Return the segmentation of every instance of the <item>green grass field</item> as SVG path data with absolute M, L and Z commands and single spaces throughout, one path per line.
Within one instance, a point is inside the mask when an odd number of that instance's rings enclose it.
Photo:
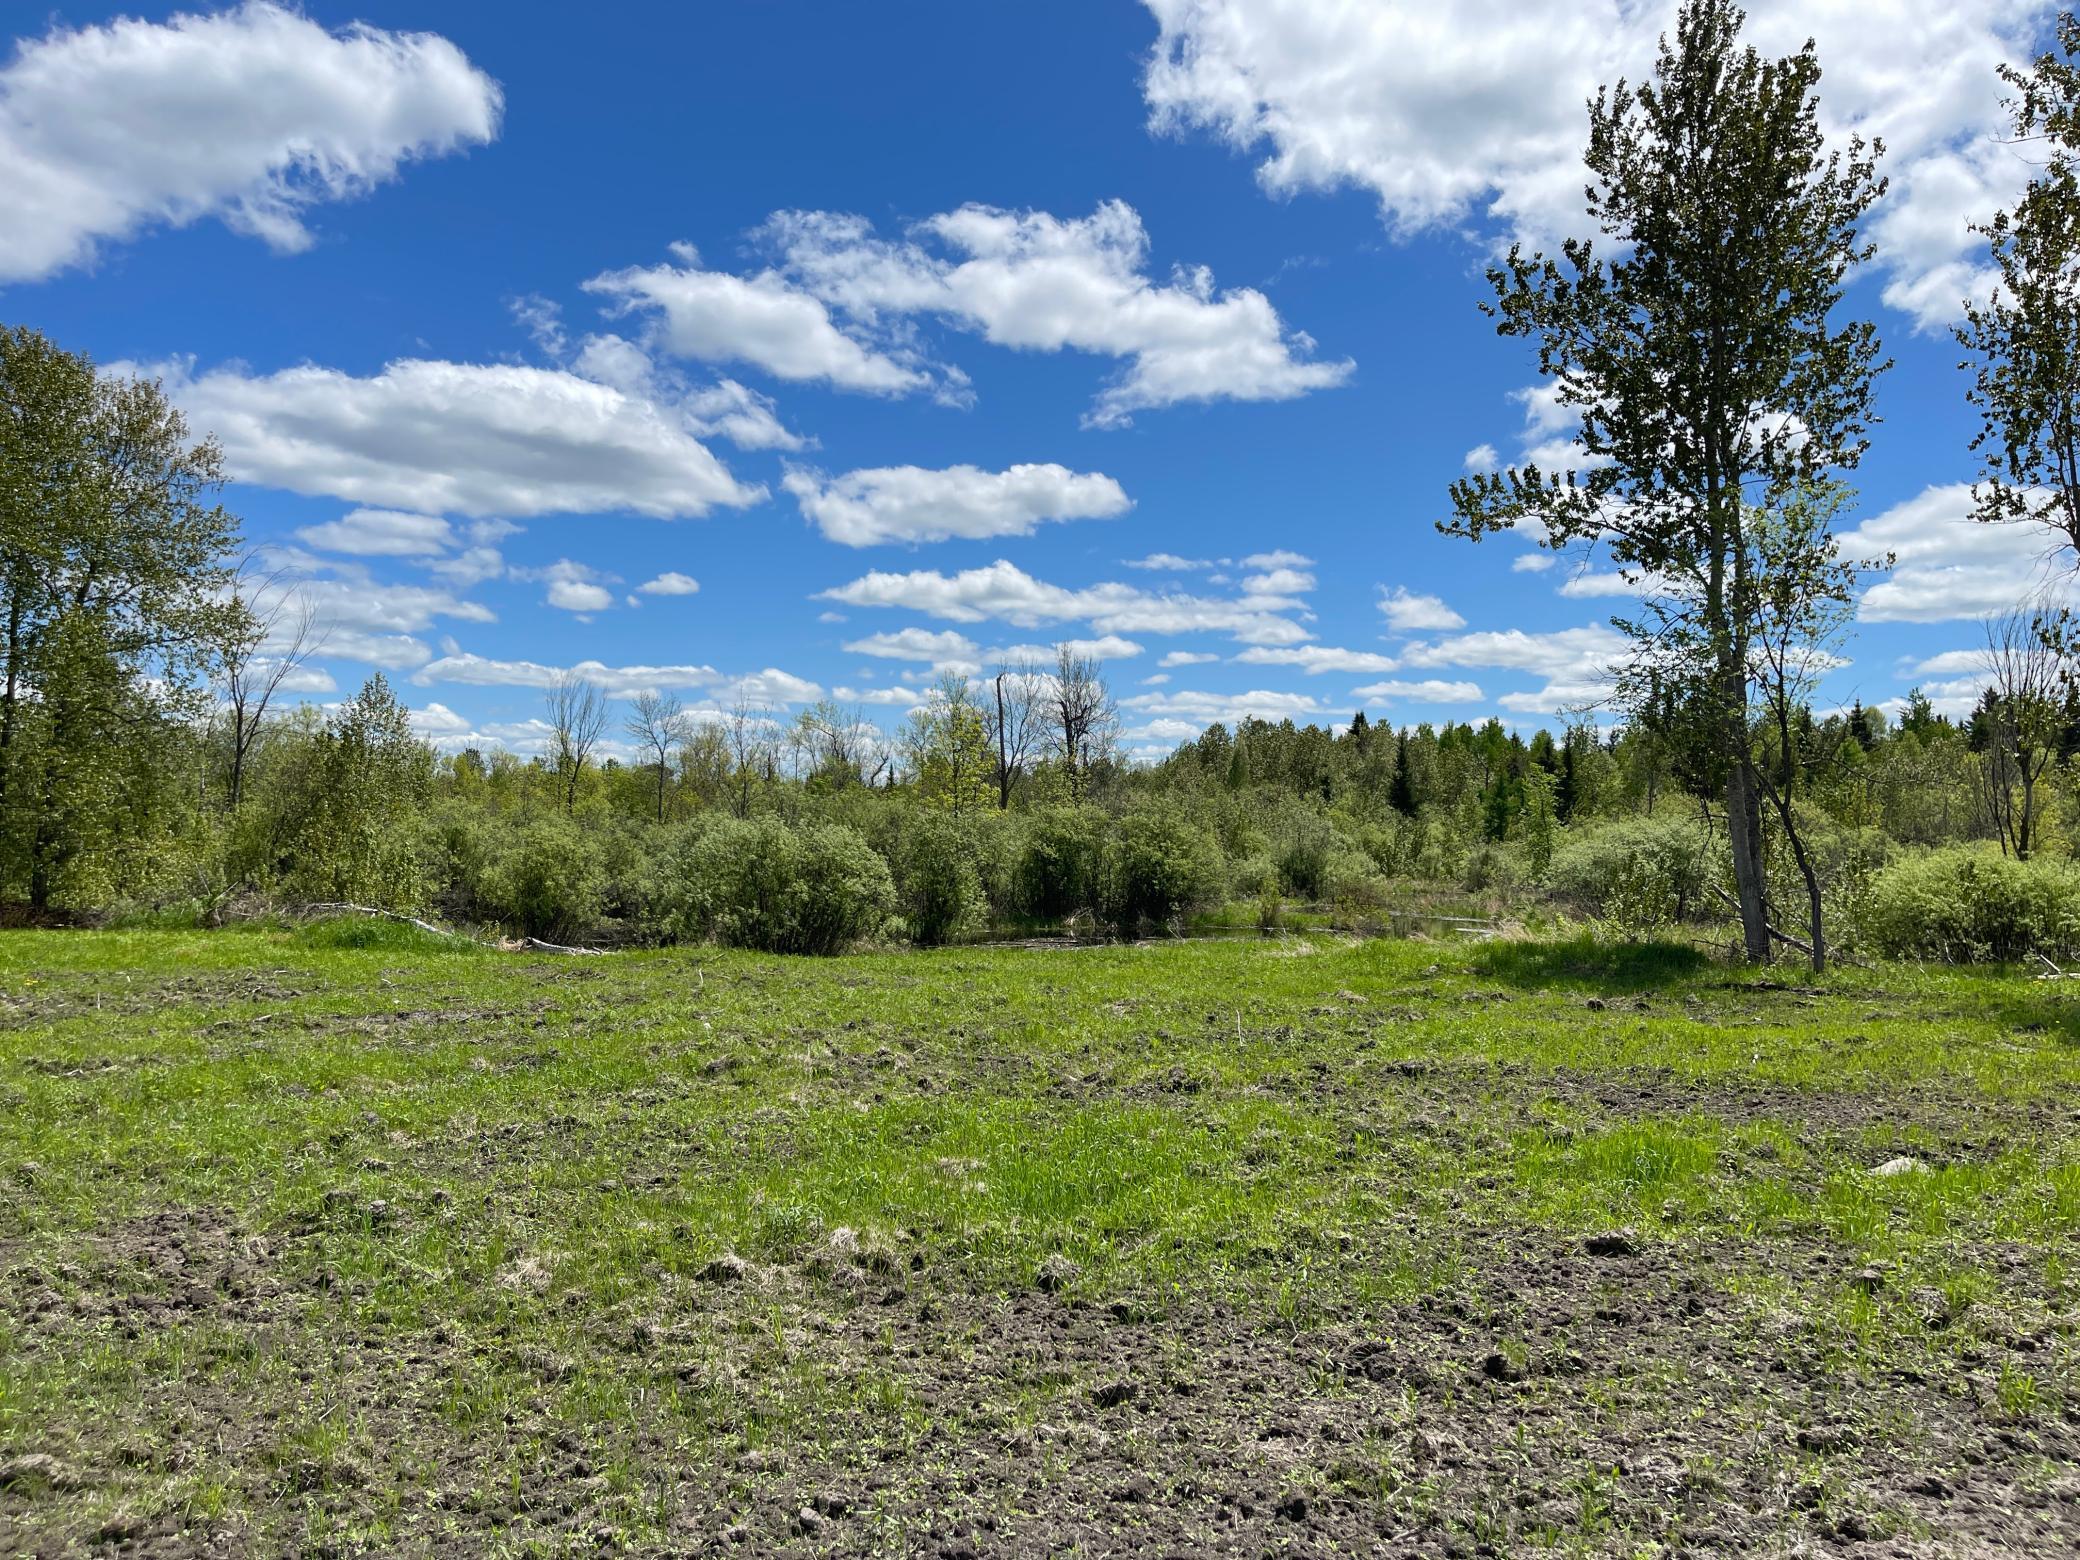
M 1889 969 L 1763 976 L 1666 948 L 1280 939 L 1074 950 L 994 949 L 797 961 L 703 950 L 587 958 L 500 954 L 367 922 L 289 931 L 0 936 L 0 1553 L 299 1554 L 1626 1554 L 1854 1547 L 1867 1554 L 2072 1553 L 2080 1535 L 2080 990 L 2015 974 Z

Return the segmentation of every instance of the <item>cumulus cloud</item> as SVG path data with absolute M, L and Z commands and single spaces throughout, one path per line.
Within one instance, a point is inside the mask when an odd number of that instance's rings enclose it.
M 1058 622 L 1087 621 L 1101 633 L 1175 634 L 1200 631 L 1226 633 L 1247 644 L 1292 644 L 1308 639 L 1308 632 L 1282 613 L 1292 605 L 1282 598 L 1225 599 L 1179 593 L 1156 593 L 1113 581 L 1073 590 L 1038 580 L 1004 559 L 950 575 L 931 569 L 900 573 L 878 571 L 821 593 L 823 598 L 858 607 L 900 607 L 949 621 L 969 623 L 996 620 L 1027 629 Z
M 1650 73 L 1657 39 L 1674 21 L 1673 1 L 1578 0 L 1528 7 L 1501 0 L 1468 0 L 1446 12 L 1408 0 L 1144 0 L 1161 28 L 1143 80 L 1153 126 L 1162 132 L 1206 131 L 1261 160 L 1258 179 L 1274 195 L 1355 187 L 1371 192 L 1396 236 L 1483 221 L 1503 235 L 1545 244 L 1582 228 L 1584 103 L 1599 84 Z M 1991 215 L 2027 178 L 2027 165 L 2006 147 L 1998 64 L 2030 55 L 2033 30 L 2051 11 L 2033 0 L 1964 0 L 1938 9 L 1899 0 L 1752 0 L 1747 37 L 1765 52 L 1784 55 L 1814 37 L 1825 71 L 1822 114 L 1830 133 L 1883 137 L 1892 191 L 1874 214 L 1873 233 L 1889 275 L 1885 299 L 1928 327 L 1957 318 L 1961 300 L 1984 286 L 1968 222 Z
M 712 687 L 724 679 L 713 667 L 702 665 L 637 665 L 611 666 L 589 658 L 567 667 L 530 661 L 488 658 L 456 649 L 420 667 L 411 680 L 419 687 L 445 683 L 485 687 L 549 688 L 565 675 L 575 675 L 597 686 L 611 697 L 626 697 L 641 692 Z
M 1395 658 L 1378 653 L 1311 645 L 1291 647 L 1252 647 L 1233 657 L 1236 661 L 1249 664 L 1295 666 L 1312 675 L 1336 672 L 1355 673 L 1392 671 L 1400 664 Z
M 296 535 L 307 544 L 322 551 L 361 556 L 427 557 L 444 553 L 454 541 L 453 529 L 445 518 L 398 511 L 361 508 L 337 520 L 298 528 Z
M 1165 654 L 1158 663 L 1162 668 L 1173 668 L 1210 663 L 1220 660 L 1219 654 L 1208 652 L 1171 651 Z
M 356 25 L 332 33 L 289 7 L 254 1 L 213 15 L 177 14 L 162 25 L 128 18 L 24 40 L 0 72 L 0 167 L 7 168 L 7 220 L 0 223 L 0 281 L 35 279 L 93 259 L 99 244 L 213 217 L 286 253 L 307 248 L 314 240 L 303 218 L 313 204 L 355 197 L 396 177 L 403 164 L 487 142 L 499 132 L 501 89 L 444 37 Z
M 1193 572 L 1213 567 L 1213 560 L 1188 558 L 1165 552 L 1156 552 L 1139 559 L 1122 561 L 1124 567 L 1140 570 L 1172 572 Z
M 784 380 L 825 382 L 841 389 L 898 394 L 930 385 L 931 375 L 862 344 L 833 321 L 828 305 L 771 269 L 749 277 L 703 269 L 692 246 L 679 245 L 673 250 L 680 263 L 628 268 L 596 276 L 583 285 L 622 310 L 650 312 L 659 346 L 677 356 L 712 362 L 746 361 Z
M 696 594 L 700 588 L 698 581 L 692 577 L 676 571 L 666 571 L 635 587 L 638 593 L 655 596 L 682 596 Z
M 2051 531 L 2031 524 L 1986 525 L 1971 519 L 1971 491 L 1967 483 L 1932 486 L 1838 537 L 1842 555 L 1855 560 L 1894 556 L 1894 569 L 1864 592 L 1857 612 L 1864 621 L 1931 622 L 1981 617 L 2008 610 L 2048 590 L 2066 601 L 2073 596 L 2072 580 L 2060 561 Z
M 936 664 L 951 661 L 974 662 L 979 650 L 972 640 L 955 631 L 936 631 L 915 627 L 908 627 L 897 631 L 877 633 L 843 645 L 848 653 Z
M 1498 467 L 1500 458 L 1498 450 L 1492 443 L 1484 442 L 1467 451 L 1463 459 L 1463 468 L 1470 473 L 1482 474 L 1494 472 Z
M 763 499 L 765 489 L 740 483 L 667 407 L 567 371 L 515 365 L 400 359 L 369 378 L 311 365 L 256 375 L 235 364 L 196 375 L 186 363 L 152 369 L 198 429 L 218 435 L 234 480 L 413 512 L 479 516 L 624 511 L 660 518 L 697 517 L 717 506 L 743 507 Z
M 1411 632 L 1449 630 L 1464 627 L 1465 619 L 1435 595 L 1410 593 L 1405 586 L 1397 586 L 1390 593 L 1382 588 L 1377 605 L 1393 632 Z
M 1028 535 L 1042 522 L 1117 517 L 1132 506 L 1119 482 L 1100 473 L 1076 473 L 1057 463 L 1015 465 L 995 473 L 968 464 L 939 469 L 902 466 L 856 470 L 831 479 L 809 470 L 790 470 L 781 483 L 828 539 L 852 546 Z
M 1199 729 L 1216 720 L 1232 725 L 1249 716 L 1275 721 L 1288 718 L 1303 722 L 1329 712 L 1329 707 L 1309 695 L 1269 690 L 1254 690 L 1233 694 L 1194 690 L 1161 689 L 1150 693 L 1128 697 L 1119 701 L 1122 710 L 1145 715 L 1189 718 Z
M 1123 360 L 1122 372 L 1100 394 L 1085 421 L 1095 427 L 1121 427 L 1141 410 L 1212 400 L 1279 401 L 1342 384 L 1354 369 L 1351 361 L 1315 361 L 1311 337 L 1287 327 L 1263 293 L 1249 288 L 1219 290 L 1207 268 L 1179 268 L 1167 284 L 1148 277 L 1149 239 L 1137 213 L 1123 202 L 1110 200 L 1082 219 L 970 205 L 920 221 L 903 240 L 882 240 L 861 217 L 827 212 L 781 212 L 768 221 L 763 235 L 781 255 L 781 269 L 796 289 L 844 313 L 858 331 L 873 331 L 905 316 L 930 316 L 1010 349 L 1046 352 L 1070 350 Z
M 1505 708 L 1523 713 L 1551 713 L 1604 702 L 1614 691 L 1615 669 L 1623 664 L 1631 648 L 1630 641 L 1614 628 L 1598 624 L 1534 634 L 1523 630 L 1481 631 L 1407 646 L 1401 660 L 1407 668 L 1468 667 L 1505 669 L 1543 675 L 1548 680 L 1542 689 L 1504 694 L 1498 702 Z
M 544 598 L 547 605 L 578 614 L 588 614 L 612 607 L 615 595 L 608 587 L 616 578 L 581 563 L 565 558 L 541 568 L 511 571 L 514 577 L 539 581 L 549 586 Z
M 1353 697 L 1367 701 L 1425 703 L 1429 704 L 1479 702 L 1484 697 L 1481 688 L 1473 682 L 1436 679 L 1412 680 L 1386 680 L 1354 689 Z

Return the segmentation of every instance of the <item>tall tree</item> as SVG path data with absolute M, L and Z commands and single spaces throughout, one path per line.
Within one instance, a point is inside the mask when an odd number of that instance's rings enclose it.
M 2044 157 L 2015 206 L 1975 229 L 1987 239 L 1998 282 L 1989 300 L 1967 303 L 1965 323 L 1956 333 L 1975 375 L 1967 395 L 1983 422 L 1972 444 L 1983 464 L 1974 492 L 1974 518 L 1989 523 L 2032 522 L 2051 527 L 2063 546 L 2080 552 L 2080 163 L 2080 20 L 2068 11 L 2057 20 L 2057 47 L 2026 69 L 2003 65 L 2001 75 L 2017 92 L 2010 102 L 2016 140 Z
M 1875 173 L 1876 144 L 1829 152 L 1818 124 L 1819 63 L 1812 46 L 1772 61 L 1738 44 L 1744 13 L 1728 0 L 1685 0 L 1672 38 L 1663 37 L 1653 83 L 1602 89 L 1590 107 L 1588 216 L 1614 244 L 1607 258 L 1588 240 L 1568 240 L 1558 260 L 1516 249 L 1490 274 L 1500 334 L 1534 340 L 1559 405 L 1579 418 L 1580 468 L 1557 475 L 1526 466 L 1456 482 L 1448 532 L 1476 539 L 1527 520 L 1541 524 L 1547 546 L 1602 545 L 1623 570 L 1660 591 L 1658 619 L 1625 624 L 1641 660 L 1650 660 L 1672 622 L 1693 631 L 1708 652 L 1709 676 L 1693 684 L 1719 755 L 1744 944 L 1752 960 L 1770 956 L 1759 792 L 1749 742 L 1751 556 L 1744 529 L 1750 512 L 1858 462 L 1866 446 L 1880 346 L 1869 322 L 1833 322 L 1850 271 L 1872 253 L 1857 227 L 1885 186 Z
M 1040 745 L 1046 678 L 1039 665 L 1030 658 L 1020 658 L 998 665 L 984 709 L 988 738 L 995 755 L 995 776 L 1000 810 L 1008 810 L 1016 786 Z
M 109 747 L 142 722 L 182 712 L 246 619 L 229 590 L 237 522 L 213 500 L 222 483 L 221 456 L 213 441 L 192 441 L 186 422 L 154 382 L 103 376 L 85 356 L 63 351 L 34 330 L 0 328 L 0 825 L 10 846 L 10 869 L 27 860 L 28 898 L 39 909 L 49 902 L 64 866 L 96 843 L 78 833 L 95 813 L 82 805 L 87 772 L 114 786 L 119 769 Z
M 582 774 L 604 731 L 609 713 L 607 699 L 598 687 L 572 672 L 560 673 L 549 688 L 545 701 L 551 730 L 552 754 L 568 814 L 574 812 Z
M 277 695 L 322 643 L 314 606 L 307 595 L 284 589 L 278 577 L 249 580 L 242 575 L 232 599 L 243 608 L 243 619 L 225 645 L 216 678 L 221 717 L 227 722 L 230 748 L 225 800 L 235 814 L 243 804 L 249 765 Z
M 922 798 L 959 818 L 970 817 L 988 806 L 995 788 L 995 761 L 985 717 L 966 676 L 954 671 L 943 675 L 924 706 L 913 717 L 905 739 Z
M 1048 691 L 1052 744 L 1062 763 L 1074 798 L 1083 797 L 1090 767 L 1109 752 L 1117 718 L 1116 707 L 1102 671 L 1102 664 L 1094 657 L 1079 652 L 1066 643 L 1057 647 L 1057 663 Z
M 632 714 L 625 724 L 625 729 L 655 771 L 656 822 L 664 822 L 672 754 L 687 742 L 691 731 L 681 700 L 676 696 L 644 689 L 632 701 Z

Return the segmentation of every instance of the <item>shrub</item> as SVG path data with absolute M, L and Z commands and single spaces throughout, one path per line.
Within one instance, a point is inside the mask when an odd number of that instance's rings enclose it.
M 1055 920 L 1096 905 L 1104 844 L 1105 816 L 1094 807 L 1058 806 L 1036 810 L 1027 825 L 1014 872 L 1014 898 L 1020 909 L 1029 916 Z
M 1609 920 L 1628 934 L 1643 934 L 1661 926 L 1681 922 L 1700 909 L 1707 880 L 1707 844 L 1696 822 L 1674 818 L 1627 818 L 1587 831 L 1571 831 L 1555 848 L 1547 874 L 1548 889 L 1559 902 L 1578 913 Z
M 895 905 L 894 886 L 886 863 L 857 831 L 843 825 L 813 823 L 794 828 L 776 818 L 747 821 L 721 819 L 683 836 L 672 860 L 653 879 L 647 898 L 651 930 L 669 937 L 712 936 L 727 944 L 783 953 L 830 954 L 884 930 Z
M 989 907 L 975 859 L 973 841 L 952 817 L 926 809 L 913 821 L 904 838 L 899 865 L 899 903 L 912 940 L 927 947 L 943 944 L 986 921 Z
M 596 926 L 604 914 L 609 882 L 599 837 L 563 815 L 547 814 L 529 820 L 489 843 L 487 861 L 478 877 L 475 908 L 485 917 L 537 937 L 566 937 Z
M 1387 905 L 1392 897 L 1391 886 L 1379 871 L 1373 857 L 1353 851 L 1342 851 L 1329 858 L 1323 873 L 1321 894 L 1340 910 L 1348 912 L 1376 911 Z
M 1123 815 L 1106 844 L 1099 910 L 1112 925 L 1130 929 L 1146 921 L 1165 921 L 1216 894 L 1222 885 L 1223 864 L 1212 836 L 1174 811 L 1150 809 Z
M 1284 889 L 1293 895 L 1311 900 L 1330 897 L 1329 879 L 1331 864 L 1343 851 L 1342 843 L 1328 822 L 1315 813 L 1297 811 L 1288 816 L 1274 858 Z
M 1867 937 L 1874 951 L 1897 957 L 1921 957 L 1953 962 L 2012 962 L 2039 954 L 2055 960 L 2080 952 L 2080 870 L 2069 863 L 2038 858 L 2024 862 L 1965 846 L 1899 861 L 1875 874 L 1864 915 Z

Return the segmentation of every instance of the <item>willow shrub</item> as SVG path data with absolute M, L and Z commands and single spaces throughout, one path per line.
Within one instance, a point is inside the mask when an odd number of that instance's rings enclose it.
M 1863 912 L 1865 939 L 1873 951 L 1895 957 L 1919 957 L 1954 963 L 2015 962 L 2038 954 L 2057 961 L 2080 955 L 2080 868 L 2067 861 L 2038 858 L 2022 862 L 1981 848 L 1955 847 L 1897 861 L 1875 874 Z

